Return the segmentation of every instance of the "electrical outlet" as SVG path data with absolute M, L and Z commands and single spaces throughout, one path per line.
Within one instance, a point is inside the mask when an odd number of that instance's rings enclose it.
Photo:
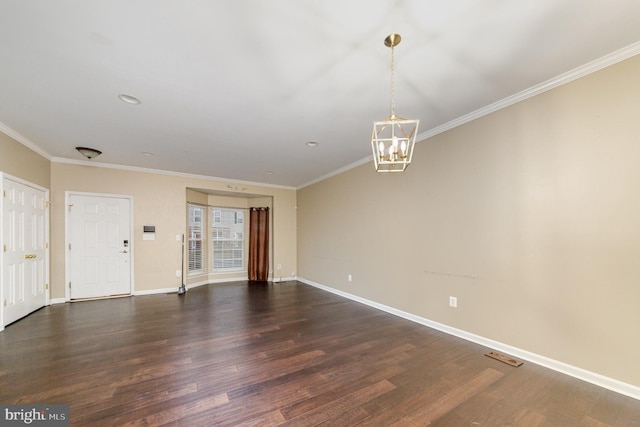
M 450 296 L 449 299 L 449 306 L 452 307 L 457 308 L 457 297 Z
M 351 282 L 352 282 L 352 276 L 350 273 L 348 276 L 348 281 Z
M 176 270 L 176 277 L 180 278 L 181 276 L 181 270 Z
M 277 264 L 277 269 L 280 270 L 281 270 L 282 266 L 281 264 Z
M 291 277 L 294 278 L 295 276 L 295 271 L 291 271 Z

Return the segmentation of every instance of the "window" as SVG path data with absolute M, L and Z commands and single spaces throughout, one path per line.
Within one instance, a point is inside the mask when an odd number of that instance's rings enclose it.
M 213 216 L 212 214 L 214 224 L 221 224 L 222 222 L 222 211 L 220 210 L 213 210 Z
M 204 233 L 203 224 L 204 207 L 200 206 L 188 204 L 188 217 L 188 260 L 189 258 L 188 266 L 189 272 L 195 272 L 204 270 L 203 261 Z
M 212 265 L 214 271 L 218 271 L 241 270 L 245 268 L 244 253 L 245 244 L 244 241 L 244 212 L 240 210 L 216 208 L 212 208 L 212 220 L 211 237 L 213 250 L 212 251 Z

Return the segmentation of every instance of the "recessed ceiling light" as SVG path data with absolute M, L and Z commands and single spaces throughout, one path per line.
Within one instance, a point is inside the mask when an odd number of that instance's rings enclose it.
M 150 152 L 143 152 L 142 154 L 145 156 L 149 157 L 154 156 L 154 154 Z
M 308 141 L 310 142 L 306 142 L 306 145 L 309 147 L 317 147 L 319 145 L 318 142 L 312 141 Z
M 142 102 L 139 99 L 131 95 L 124 94 L 120 94 L 119 96 L 118 94 L 119 99 L 123 101 L 124 102 L 134 105 L 138 105 Z
M 265 174 L 271 176 L 269 175 L 273 175 L 275 173 L 271 171 L 266 171 Z

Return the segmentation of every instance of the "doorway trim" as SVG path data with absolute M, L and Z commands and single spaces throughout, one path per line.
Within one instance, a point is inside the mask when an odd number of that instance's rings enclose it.
M 3 247 L 6 236 L 4 235 L 4 180 L 6 179 L 35 189 L 44 193 L 45 201 L 44 223 L 45 255 L 44 280 L 45 278 L 45 306 L 51 305 L 50 266 L 50 194 L 49 189 L 28 181 L 0 171 L 0 331 L 3 331 L 5 327 L 4 322 L 4 312 L 3 308 L 4 304 L 4 278 L 4 252 Z
M 65 257 L 65 279 L 64 283 L 65 293 L 65 302 L 71 302 L 71 295 L 69 286 L 70 278 L 70 258 L 69 249 L 70 240 L 69 209 L 71 205 L 70 201 L 70 197 L 75 196 L 99 197 L 106 198 L 117 198 L 129 200 L 129 217 L 131 237 L 129 245 L 131 253 L 129 266 L 130 282 L 130 295 L 134 295 L 135 291 L 134 261 L 135 257 L 135 241 L 134 216 L 134 197 L 130 195 L 124 195 L 105 193 L 84 192 L 76 191 L 65 191 L 65 204 L 64 208 L 65 216 L 65 243 L 64 247 Z

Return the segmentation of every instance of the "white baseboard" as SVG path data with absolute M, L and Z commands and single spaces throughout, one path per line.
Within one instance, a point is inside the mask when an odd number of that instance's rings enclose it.
M 201 283 L 204 285 L 212 283 L 221 283 L 230 282 L 243 281 L 247 281 L 249 277 L 245 276 L 244 277 L 234 278 L 224 278 L 218 279 L 208 280 L 204 283 Z M 190 285 L 189 284 L 189 288 L 194 286 Z
M 243 281 L 249 280 L 245 277 L 242 278 L 231 278 L 221 279 L 205 280 L 185 285 L 187 290 L 201 286 L 217 283 L 221 283 Z M 181 285 L 176 285 L 175 287 L 169 288 L 162 288 L 158 289 L 144 290 L 135 291 L 131 294 L 134 296 L 151 295 L 155 294 L 172 293 L 176 293 Z M 51 304 L 58 303 L 62 303 L 66 302 L 63 297 L 58 299 L 51 300 Z
M 238 281 L 246 281 L 246 278 L 230 278 L 228 279 L 223 279 L 205 280 L 185 285 L 186 290 L 206 285 L 213 283 L 218 283 Z M 141 291 L 135 291 L 132 295 L 136 296 L 145 295 L 159 294 L 166 293 L 177 293 L 180 286 L 181 285 L 177 285 L 173 288 L 169 288 L 157 289 Z
M 147 290 L 135 291 L 131 294 L 135 296 L 149 295 L 158 294 L 173 293 L 177 293 L 179 285 L 174 286 L 176 287 L 157 289 Z
M 275 283 L 285 282 L 297 280 L 296 277 L 274 277 L 273 279 L 272 277 L 272 282 Z
M 208 285 L 206 284 L 223 283 L 229 282 L 248 281 L 248 277 L 243 277 L 241 278 L 232 278 L 220 279 L 206 280 L 195 283 L 190 283 L 192 284 L 187 285 L 187 290 L 198 286 Z M 269 280 L 274 283 L 293 281 L 297 279 L 294 277 L 273 277 Z
M 209 280 L 206 280 L 202 281 L 191 283 L 185 286 L 187 290 L 198 287 L 206 285 L 210 283 L 210 281 Z
M 611 378 L 540 355 L 465 331 L 455 328 L 385 305 L 302 278 L 296 278 L 301 282 L 377 309 L 446 333 L 508 354 L 590 383 L 636 399 L 640 400 L 640 387 Z

